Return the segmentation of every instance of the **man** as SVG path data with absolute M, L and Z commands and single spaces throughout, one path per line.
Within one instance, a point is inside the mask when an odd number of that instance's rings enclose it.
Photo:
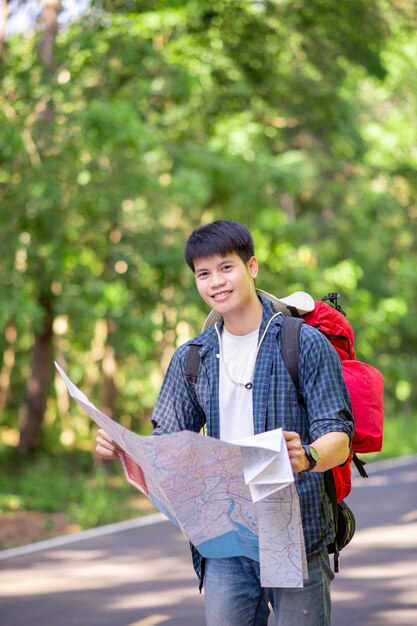
M 205 611 L 207 626 L 266 626 L 269 614 L 268 599 L 273 606 L 277 624 L 289 626 L 330 626 L 330 583 L 333 578 L 326 547 L 334 537 L 331 507 L 324 490 L 322 472 L 345 462 L 349 454 L 353 426 L 348 393 L 344 384 L 338 356 L 327 340 L 316 330 L 307 325 L 301 326 L 299 376 L 306 409 L 299 403 L 294 385 L 283 362 L 280 351 L 283 317 L 275 312 L 267 298 L 259 297 L 255 288 L 258 266 L 251 235 L 243 225 L 229 221 L 218 221 L 196 229 L 188 239 L 185 251 L 186 262 L 193 271 L 200 296 L 221 318 L 220 323 L 203 331 L 199 336 L 176 350 L 168 369 L 152 417 L 155 434 L 171 433 L 185 429 L 199 432 L 205 422 L 208 435 L 229 441 L 276 428 L 283 428 L 300 502 L 307 555 L 308 577 L 301 589 L 264 589 L 260 586 L 259 563 L 245 557 L 202 559 L 194 548 L 194 566 L 205 588 Z M 200 344 L 200 372 L 194 389 L 184 373 L 190 343 Z M 105 432 L 99 431 L 97 438 L 97 453 L 104 458 L 115 458 L 116 448 Z

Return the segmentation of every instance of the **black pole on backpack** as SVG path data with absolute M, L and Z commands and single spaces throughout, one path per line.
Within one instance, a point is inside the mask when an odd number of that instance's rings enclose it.
M 346 317 L 346 314 L 342 308 L 338 301 L 342 296 L 343 295 L 337 292 L 329 292 L 326 296 L 322 298 L 322 301 L 325 302 L 328 300 L 336 310 Z

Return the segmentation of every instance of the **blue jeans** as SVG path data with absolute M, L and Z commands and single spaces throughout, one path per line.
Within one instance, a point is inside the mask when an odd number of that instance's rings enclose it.
M 235 557 L 219 559 L 207 559 L 205 569 L 205 613 L 207 626 L 267 626 L 268 618 L 270 612 L 268 600 L 273 607 L 277 626 L 330 626 L 330 584 L 334 577 L 326 550 L 319 554 L 308 559 L 309 578 L 304 583 L 304 587 L 299 589 L 285 588 L 264 589 L 260 585 L 259 563 L 244 557 Z

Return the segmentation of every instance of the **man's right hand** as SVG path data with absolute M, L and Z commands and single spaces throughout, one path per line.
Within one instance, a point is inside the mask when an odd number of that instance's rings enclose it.
M 103 429 L 99 429 L 96 436 L 96 452 L 99 457 L 106 460 L 114 459 L 118 458 L 118 446 L 111 438 Z

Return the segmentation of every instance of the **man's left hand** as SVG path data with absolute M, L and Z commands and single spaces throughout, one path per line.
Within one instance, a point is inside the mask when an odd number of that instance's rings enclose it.
M 286 442 L 287 447 L 292 468 L 294 473 L 299 473 L 308 469 L 309 467 L 309 462 L 306 456 L 300 437 L 298 433 L 293 431 L 283 431 L 284 438 Z

